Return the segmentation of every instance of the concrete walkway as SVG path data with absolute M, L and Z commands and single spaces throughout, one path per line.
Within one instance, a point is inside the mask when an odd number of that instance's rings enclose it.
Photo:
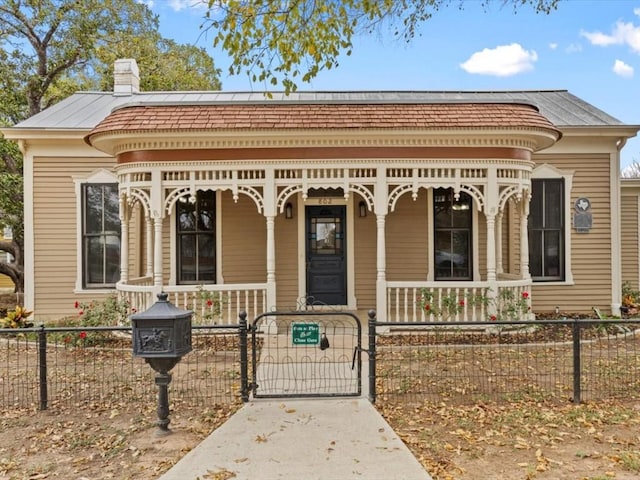
M 239 480 L 273 480 L 277 479 L 340 480 L 358 479 L 379 480 L 399 479 L 406 480 L 430 480 L 431 478 L 392 429 L 366 398 L 354 398 L 332 399 L 283 399 L 275 401 L 255 400 L 245 405 L 225 423 L 163 475 L 160 480 L 191 480 L 213 478 L 231 478 Z

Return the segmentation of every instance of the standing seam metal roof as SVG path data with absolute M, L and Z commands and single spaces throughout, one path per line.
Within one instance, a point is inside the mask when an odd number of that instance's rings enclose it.
M 268 104 L 436 104 L 463 103 L 520 103 L 535 105 L 543 115 L 557 127 L 608 126 L 624 126 L 622 122 L 565 90 L 535 91 L 396 91 L 328 92 L 296 92 L 287 96 L 282 93 L 272 93 L 272 98 L 267 98 L 263 92 L 228 92 L 220 91 L 198 92 L 146 92 L 130 95 L 115 95 L 110 92 L 83 92 L 77 93 L 36 115 L 17 124 L 15 128 L 34 129 L 77 129 L 90 130 L 100 123 L 115 109 L 128 105 L 145 106 L 247 104 L 261 105 Z

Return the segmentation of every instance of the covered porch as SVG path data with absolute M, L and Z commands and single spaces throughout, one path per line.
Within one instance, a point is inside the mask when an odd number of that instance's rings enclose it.
M 465 161 L 442 167 L 425 168 L 416 164 L 402 167 L 330 167 L 314 165 L 294 168 L 290 165 L 260 169 L 223 168 L 203 163 L 178 171 L 175 163 L 155 164 L 151 168 L 128 164 L 117 166 L 121 205 L 122 244 L 120 280 L 115 288 L 138 312 L 150 307 L 159 291 L 168 292 L 173 303 L 193 310 L 202 323 L 234 324 L 243 310 L 252 318 L 266 311 L 329 307 L 362 312 L 375 307 L 380 321 L 406 322 L 429 321 L 485 321 L 529 318 L 531 311 L 531 280 L 528 269 L 527 221 L 532 162 L 506 162 L 509 166 L 473 165 Z M 198 269 L 202 272 L 212 261 L 216 272 L 211 281 L 179 281 L 186 256 L 179 253 L 178 216 L 197 208 L 201 192 L 215 192 L 215 251 L 200 257 Z M 320 227 L 338 228 L 331 241 L 330 258 L 339 250 L 344 297 L 326 296 L 322 286 L 314 291 L 310 251 L 322 240 Z M 451 194 L 449 209 L 452 213 L 464 195 L 472 228 L 462 237 L 463 249 L 456 245 L 456 234 L 450 243 L 440 241 L 433 221 L 443 203 L 436 197 L 447 192 Z M 225 265 L 225 252 L 239 256 L 244 248 L 252 250 L 247 255 L 248 263 Z M 329 219 L 313 217 L 313 207 L 332 213 Z M 238 234 L 226 239 L 221 232 L 232 228 Z M 324 279 L 330 282 L 336 272 L 329 272 Z M 344 212 L 342 217 L 335 218 L 334 209 Z M 240 281 L 226 282 L 225 278 L 232 277 Z M 460 255 L 461 263 L 450 260 Z M 243 282 L 243 270 L 248 280 Z

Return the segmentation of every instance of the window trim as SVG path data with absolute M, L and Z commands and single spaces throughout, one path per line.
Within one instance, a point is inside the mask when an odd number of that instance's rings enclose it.
M 115 174 L 105 169 L 98 169 L 86 176 L 76 176 L 72 177 L 75 186 L 76 202 L 76 279 L 74 293 L 87 293 L 96 294 L 113 292 L 116 288 L 117 284 L 112 287 L 102 286 L 93 288 L 85 286 L 84 277 L 84 270 L 83 257 L 84 259 L 83 234 L 84 209 L 83 202 L 83 186 L 86 184 L 117 184 L 118 180 Z
M 562 170 L 552 165 L 546 163 L 538 166 L 534 169 L 531 176 L 531 180 L 549 180 L 560 179 L 564 181 L 564 193 L 563 197 L 564 203 L 564 271 L 565 273 L 564 280 L 554 280 L 548 281 L 531 279 L 537 285 L 551 286 L 556 285 L 574 285 L 572 269 L 572 251 L 571 218 L 571 200 L 572 184 L 575 171 L 571 170 Z

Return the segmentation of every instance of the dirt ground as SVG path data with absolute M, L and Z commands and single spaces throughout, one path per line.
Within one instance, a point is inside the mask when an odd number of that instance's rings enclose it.
M 478 404 L 467 406 L 432 403 L 412 405 L 378 401 L 380 411 L 435 480 L 553 480 L 633 480 L 640 478 L 640 395 L 621 403 L 611 402 L 587 403 L 577 406 L 570 403 L 544 403 Z M 46 411 L 4 408 L 0 412 L 0 480 L 26 480 L 49 479 L 82 480 L 113 479 L 149 480 L 156 479 L 223 422 L 240 405 L 230 405 L 206 408 L 172 402 L 170 436 L 157 436 L 155 405 L 123 404 L 106 407 L 100 405 L 53 407 Z M 234 474 L 226 472 L 211 472 L 210 479 L 230 479 Z M 15 301 L 9 297 L 8 307 L 13 309 Z
M 546 479 L 630 480 L 640 478 L 640 400 L 621 404 L 548 405 L 530 404 L 455 406 L 438 405 L 400 406 L 387 405 L 381 410 L 389 422 L 435 480 L 462 480 L 489 479 L 512 480 Z M 68 479 L 73 480 L 118 479 L 147 480 L 156 479 L 223 422 L 236 406 L 215 409 L 193 408 L 183 405 L 174 406 L 170 417 L 172 434 L 158 437 L 153 405 L 144 409 L 123 405 L 113 409 L 28 411 L 2 411 L 0 419 L 0 480 Z M 234 477 L 228 472 L 212 473 L 210 478 L 225 479 Z

